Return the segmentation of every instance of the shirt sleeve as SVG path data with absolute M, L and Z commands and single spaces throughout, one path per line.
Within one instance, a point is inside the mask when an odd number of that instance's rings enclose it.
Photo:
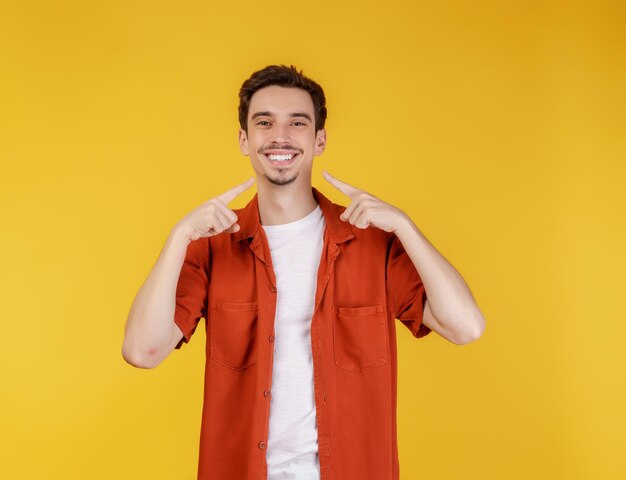
M 183 333 L 183 337 L 175 348 L 179 350 L 184 343 L 188 343 L 202 317 L 206 318 L 209 278 L 208 274 L 209 246 L 208 238 L 202 238 L 189 243 L 179 277 L 176 292 L 176 303 L 174 320 Z
M 390 301 L 390 306 L 393 310 L 395 318 L 401 321 L 410 330 L 414 337 L 420 338 L 430 333 L 431 329 L 422 323 L 425 303 L 427 298 L 425 289 L 421 279 L 416 269 L 397 236 L 392 234 L 392 239 L 388 250 L 386 270 L 386 278 L 388 297 Z

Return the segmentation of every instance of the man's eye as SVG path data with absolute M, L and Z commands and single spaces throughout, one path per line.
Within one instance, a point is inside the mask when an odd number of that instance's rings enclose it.
M 307 124 L 303 122 L 294 122 L 294 125 L 299 126 L 304 126 Z
M 265 126 L 270 124 L 269 123 L 268 121 L 260 121 L 256 124 L 259 125 Z

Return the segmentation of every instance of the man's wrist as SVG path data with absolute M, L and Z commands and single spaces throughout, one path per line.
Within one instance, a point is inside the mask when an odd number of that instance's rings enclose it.
M 192 242 L 191 237 L 188 232 L 186 232 L 182 226 L 177 223 L 172 229 L 168 237 L 168 243 L 177 244 L 182 244 L 186 247 Z
M 410 236 L 420 232 L 417 227 L 408 215 L 404 214 L 400 222 L 400 226 L 398 228 L 395 232 L 395 234 L 399 239 L 406 238 Z

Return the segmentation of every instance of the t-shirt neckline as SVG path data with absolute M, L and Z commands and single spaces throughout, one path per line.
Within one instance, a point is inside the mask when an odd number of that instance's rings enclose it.
M 323 215 L 319 204 L 317 204 L 316 208 L 311 212 L 305 216 L 297 220 L 290 222 L 282 224 L 270 225 L 261 225 L 265 231 L 270 233 L 286 231 L 291 230 L 295 230 L 308 227 L 317 221 Z

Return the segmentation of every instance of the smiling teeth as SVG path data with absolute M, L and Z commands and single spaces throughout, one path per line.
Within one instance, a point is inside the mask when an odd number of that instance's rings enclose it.
M 290 160 L 293 156 L 294 155 L 268 155 L 268 158 L 273 161 L 286 161 Z

